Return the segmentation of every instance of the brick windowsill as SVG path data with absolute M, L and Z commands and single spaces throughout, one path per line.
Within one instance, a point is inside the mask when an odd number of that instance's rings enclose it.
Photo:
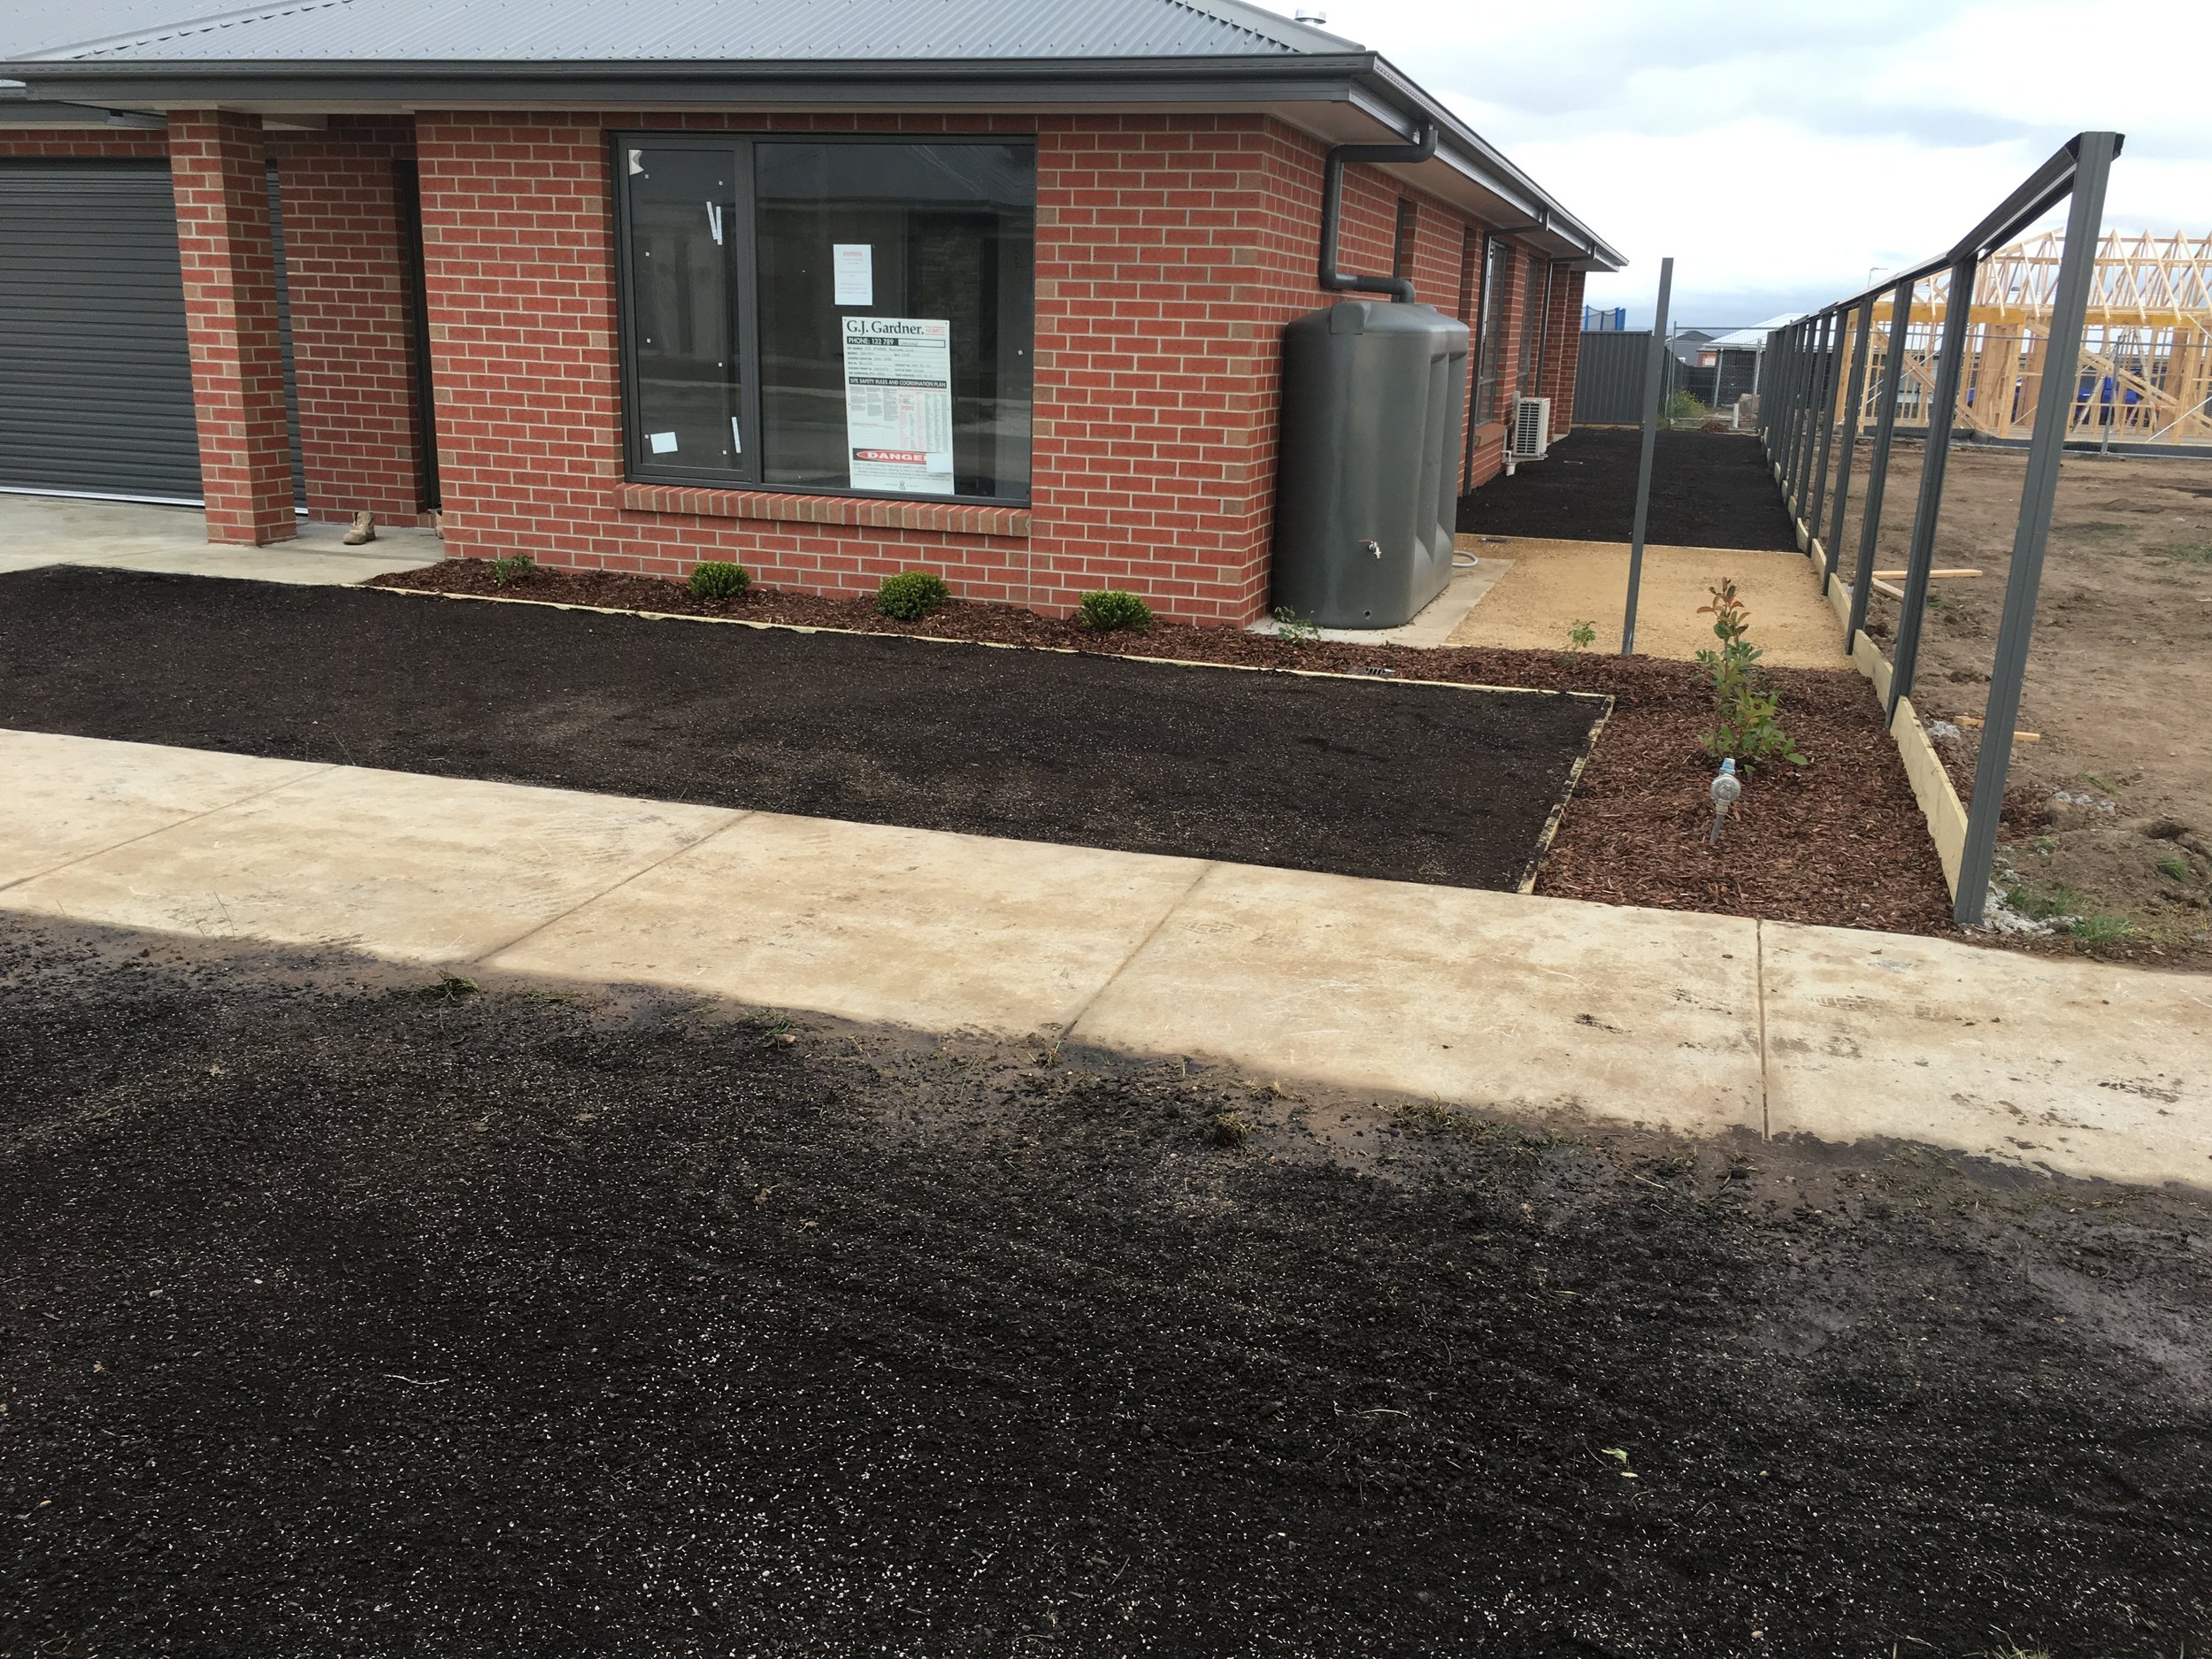
M 617 488 L 620 507 L 628 511 L 832 525 L 862 526 L 1026 539 L 1031 534 L 1031 511 L 1025 508 L 710 488 L 624 481 Z

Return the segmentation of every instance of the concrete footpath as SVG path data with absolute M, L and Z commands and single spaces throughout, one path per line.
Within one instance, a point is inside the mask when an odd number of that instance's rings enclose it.
M 1252 1076 L 1428 1097 L 1515 1114 L 1568 1112 L 1703 1133 L 1734 1126 L 1839 1141 L 1892 1135 L 2085 1176 L 2212 1185 L 2212 979 L 2023 956 L 1939 941 L 1383 881 L 0 730 L 0 910 L 200 937 L 341 946 L 445 971 L 482 967 L 572 981 L 643 983 L 766 1005 L 940 1031 L 970 1029 L 1231 1062 Z

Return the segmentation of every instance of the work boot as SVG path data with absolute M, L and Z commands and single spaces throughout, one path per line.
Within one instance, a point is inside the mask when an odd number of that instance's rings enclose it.
M 373 513 L 367 510 L 361 510 L 355 514 L 349 529 L 342 538 L 342 544 L 348 546 L 359 546 L 376 540 L 375 524 Z

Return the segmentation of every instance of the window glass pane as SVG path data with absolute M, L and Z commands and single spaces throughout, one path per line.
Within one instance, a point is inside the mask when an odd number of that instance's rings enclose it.
M 1539 257 L 1532 255 L 1526 264 L 1524 278 L 1524 300 L 1516 377 L 1517 396 L 1538 396 L 1536 372 L 1540 344 L 1541 311 L 1546 302 L 1544 263 Z
M 629 198 L 633 286 L 630 325 L 637 398 L 629 420 L 636 463 L 657 471 L 695 471 L 731 481 L 745 476 L 741 445 L 751 439 L 742 429 L 734 263 L 742 237 L 735 220 L 736 150 L 624 147 Z
M 761 140 L 756 150 L 763 483 L 878 492 L 1025 498 L 1029 488 L 1035 160 L 1030 146 L 990 143 L 820 142 Z
M 1509 290 L 1510 268 L 1506 244 L 1493 237 L 1486 246 L 1480 299 L 1482 323 L 1478 382 L 1475 400 L 1478 421 L 1485 422 L 1496 419 L 1504 318 L 1509 297 Z

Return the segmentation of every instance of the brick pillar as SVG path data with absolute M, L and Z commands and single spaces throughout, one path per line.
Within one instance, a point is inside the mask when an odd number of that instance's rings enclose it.
M 275 272 L 267 203 L 265 142 L 257 120 L 222 111 L 179 111 L 169 117 L 169 142 L 209 541 L 256 546 L 291 538 L 296 528 Z

